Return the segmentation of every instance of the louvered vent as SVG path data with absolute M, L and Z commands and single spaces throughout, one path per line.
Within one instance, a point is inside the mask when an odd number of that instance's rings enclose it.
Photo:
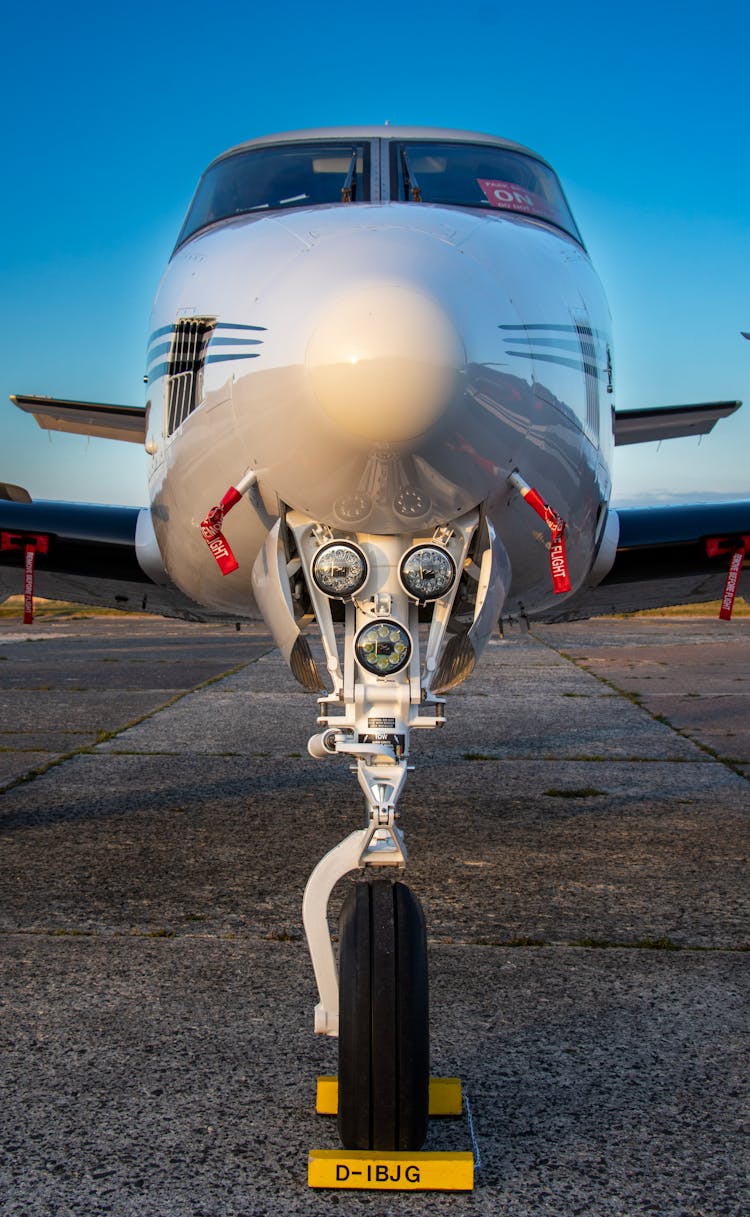
M 173 434 L 200 402 L 202 395 L 202 372 L 208 344 L 215 325 L 215 319 L 190 317 L 179 320 L 175 325 L 168 362 L 167 395 L 167 435 Z
M 592 438 L 598 442 L 599 436 L 599 378 L 595 337 L 587 318 L 583 319 L 575 318 L 577 334 L 581 351 L 585 381 L 586 405 L 586 428 Z

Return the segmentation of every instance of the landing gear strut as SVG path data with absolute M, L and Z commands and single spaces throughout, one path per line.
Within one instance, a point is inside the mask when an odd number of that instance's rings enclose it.
M 429 1098 L 428 984 L 424 917 L 417 899 L 401 880 L 407 854 L 395 807 L 407 774 L 410 730 L 440 727 L 444 721 L 443 692 L 466 679 L 498 618 L 511 575 L 507 555 L 483 513 L 477 510 L 423 535 L 341 535 L 293 510 L 272 528 L 252 570 L 255 598 L 296 678 L 309 690 L 323 691 L 322 673 L 297 622 L 310 610 L 317 621 L 332 693 L 319 697 L 318 733 L 307 744 L 312 757 L 346 757 L 354 768 L 367 805 L 368 823 L 331 850 L 316 866 L 304 891 L 303 920 L 320 996 L 315 1012 L 315 1032 L 339 1038 L 339 1129 L 345 1149 L 418 1152 L 426 1137 Z M 351 889 L 341 913 L 338 969 L 326 917 L 331 892 L 340 878 L 357 869 L 361 876 Z M 343 619 L 344 638 L 336 628 Z

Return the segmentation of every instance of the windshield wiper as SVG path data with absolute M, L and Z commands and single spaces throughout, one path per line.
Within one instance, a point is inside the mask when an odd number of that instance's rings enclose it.
M 402 171 L 404 186 L 404 201 L 409 201 L 422 202 L 422 197 L 421 189 L 414 173 L 410 170 L 408 160 L 406 146 L 401 146 L 401 155 Z
M 342 190 L 341 195 L 342 202 L 347 203 L 352 202 L 356 200 L 356 176 L 358 153 L 358 149 L 354 148 L 352 152 L 351 160 Z

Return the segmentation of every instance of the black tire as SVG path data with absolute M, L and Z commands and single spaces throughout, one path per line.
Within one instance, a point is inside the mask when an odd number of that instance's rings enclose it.
M 429 1010 L 425 920 L 419 901 L 405 884 L 384 879 L 356 883 L 346 898 L 340 916 L 339 990 L 339 1131 L 343 1146 L 350 1149 L 419 1150 L 427 1135 L 429 1088 Z

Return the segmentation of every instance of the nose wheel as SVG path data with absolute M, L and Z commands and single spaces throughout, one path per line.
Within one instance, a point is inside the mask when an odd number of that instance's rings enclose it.
M 339 918 L 339 1131 L 343 1146 L 350 1149 L 419 1150 L 426 1139 L 429 1097 L 429 1032 L 428 985 L 425 920 L 419 901 L 405 884 L 384 878 L 357 882 L 348 893 Z

